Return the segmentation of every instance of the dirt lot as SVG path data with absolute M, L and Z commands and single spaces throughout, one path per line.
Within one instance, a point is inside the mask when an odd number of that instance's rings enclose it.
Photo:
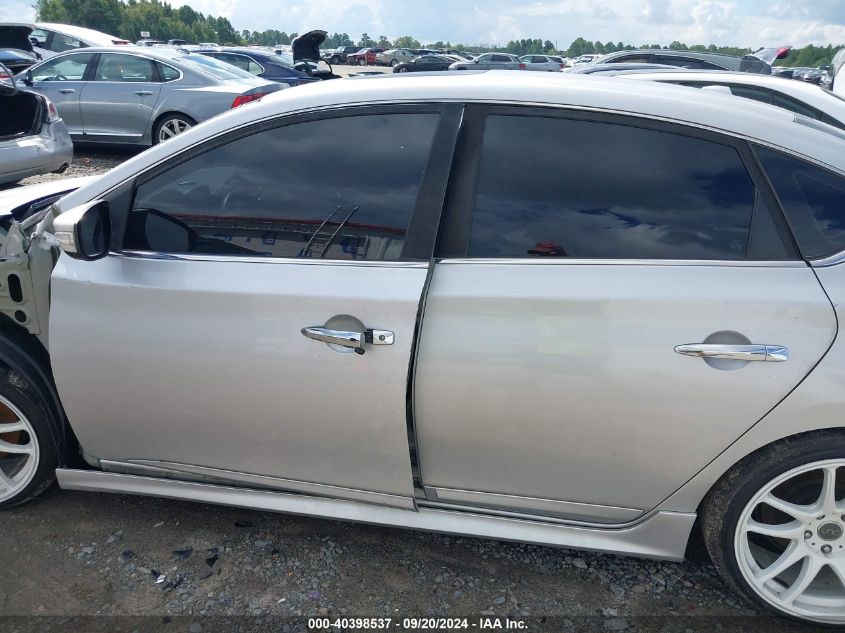
M 0 631 L 166 631 L 305 630 L 308 616 L 371 616 L 399 618 L 429 616 L 471 617 L 506 616 L 525 623 L 530 630 L 669 631 L 787 631 L 793 627 L 767 619 L 739 603 L 720 581 L 699 544 L 693 543 L 687 562 L 676 564 L 401 530 L 147 498 L 53 490 L 35 502 L 1 514 L 0 527 L 0 617 Z M 101 173 L 135 152 L 80 149 L 67 176 Z M 28 184 L 56 176 L 27 179 Z M 95 616 L 78 622 L 68 617 Z

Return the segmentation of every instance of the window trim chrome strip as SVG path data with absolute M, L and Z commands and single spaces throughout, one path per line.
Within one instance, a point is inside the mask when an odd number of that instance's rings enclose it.
M 473 264 L 551 266 L 570 266 L 575 265 L 586 266 L 590 265 L 597 266 L 681 266 L 746 267 L 777 268 L 804 268 L 808 264 L 802 260 L 768 261 L 734 260 L 686 260 L 668 259 L 664 260 L 652 259 L 600 259 L 578 258 L 479 258 L 463 257 L 461 258 L 445 258 L 437 261 L 437 265 L 466 265 Z
M 429 261 L 382 261 L 318 259 L 274 257 L 183 254 L 147 251 L 127 250 L 125 251 L 112 251 L 107 256 L 121 258 L 172 261 L 194 261 L 228 263 L 263 264 L 311 265 L 348 266 L 390 268 L 407 268 L 428 269 Z

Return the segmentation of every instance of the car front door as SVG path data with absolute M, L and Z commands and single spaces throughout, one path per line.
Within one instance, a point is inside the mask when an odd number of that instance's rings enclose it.
M 837 327 L 832 307 L 810 268 L 796 255 L 776 202 L 743 142 L 685 127 L 539 108 L 472 109 L 465 132 L 479 152 L 455 178 L 420 335 L 414 392 L 416 444 L 419 450 L 421 480 L 430 501 L 606 524 L 630 522 L 656 506 L 776 406 L 809 373 L 831 344 Z
M 31 71 L 33 84 L 31 88 L 48 97 L 56 106 L 58 113 L 64 121 L 69 133 L 75 136 L 82 135 L 83 129 L 80 105 L 80 96 L 85 82 L 86 72 L 94 56 L 90 53 L 73 53 L 48 60 Z
M 90 81 L 86 82 L 81 94 L 80 105 L 85 135 L 93 140 L 100 138 L 134 143 L 142 140 L 150 125 L 150 120 L 161 91 L 161 82 L 154 62 L 147 58 L 135 55 L 118 53 L 101 53 Z
M 493 54 L 485 54 L 476 58 L 475 63 L 477 68 L 482 69 L 488 69 L 496 67 L 493 63 Z
M 406 409 L 409 367 L 420 300 L 427 277 L 461 107 L 436 105 L 365 108 L 288 117 L 214 140 L 143 175 L 110 201 L 117 251 L 94 263 L 61 258 L 53 275 L 51 350 L 54 372 L 65 409 L 82 446 L 111 470 L 162 473 L 413 507 Z M 339 158 L 347 168 L 329 175 L 322 167 L 328 154 Z M 365 146 L 369 161 L 359 161 L 361 148 Z M 373 171 L 372 163 L 389 166 Z

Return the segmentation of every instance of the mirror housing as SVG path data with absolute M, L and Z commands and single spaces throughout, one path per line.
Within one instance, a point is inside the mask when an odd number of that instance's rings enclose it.
M 23 82 L 26 86 L 32 86 L 34 82 L 33 79 L 32 71 L 31 70 L 27 70 L 24 75 Z
M 76 259 L 91 261 L 99 259 L 108 254 L 111 230 L 108 202 L 98 199 L 70 209 L 54 218 L 53 223 L 53 234 L 58 241 L 61 248 L 67 255 Z

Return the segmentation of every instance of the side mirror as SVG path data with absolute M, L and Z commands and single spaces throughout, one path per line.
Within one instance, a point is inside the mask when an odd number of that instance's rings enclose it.
M 27 70 L 24 75 L 23 82 L 26 86 L 32 86 L 34 82 L 33 79 L 32 71 L 31 70 Z
M 102 200 L 97 200 L 72 208 L 53 219 L 53 233 L 65 253 L 74 258 L 89 261 L 100 259 L 109 252 L 109 246 L 111 229 L 108 203 Z

